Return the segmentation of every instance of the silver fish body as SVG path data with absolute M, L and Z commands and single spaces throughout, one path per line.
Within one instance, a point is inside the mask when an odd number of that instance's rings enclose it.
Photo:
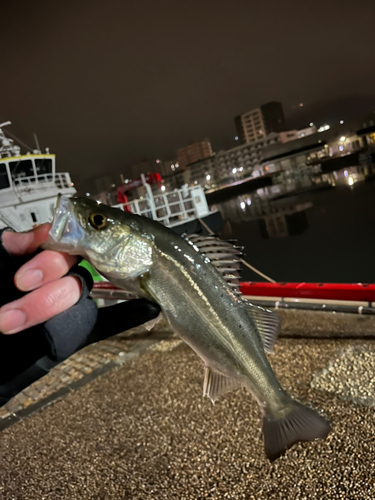
M 254 395 L 262 411 L 266 453 L 270 459 L 276 458 L 295 442 L 325 437 L 330 429 L 328 423 L 313 411 L 296 402 L 283 391 L 265 355 L 259 325 L 269 320 L 261 314 L 261 322 L 257 321 L 259 310 L 237 295 L 202 253 L 189 241 L 179 236 L 169 229 L 149 219 L 108 207 L 86 199 L 70 199 L 62 197 L 57 206 L 48 246 L 53 249 L 81 255 L 87 259 L 106 277 L 117 286 L 132 291 L 157 303 L 173 329 L 201 358 L 206 366 L 204 393 L 214 399 L 226 391 L 243 385 Z

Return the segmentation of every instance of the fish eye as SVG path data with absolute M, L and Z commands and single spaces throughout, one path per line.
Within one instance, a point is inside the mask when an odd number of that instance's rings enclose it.
M 89 217 L 89 221 L 92 226 L 96 229 L 103 229 L 106 225 L 107 221 L 107 217 L 101 213 L 96 212 L 92 212 Z

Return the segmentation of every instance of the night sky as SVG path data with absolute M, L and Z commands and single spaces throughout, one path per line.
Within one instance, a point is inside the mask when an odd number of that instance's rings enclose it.
M 33 143 L 33 132 L 37 133 L 42 148 L 48 146 L 57 156 L 58 170 L 71 172 L 74 181 L 82 187 L 87 178 L 115 171 L 127 173 L 130 166 L 146 158 L 173 159 L 177 148 L 208 136 L 215 151 L 235 146 L 234 116 L 273 100 L 281 100 L 290 127 L 309 125 L 310 120 L 318 124 L 375 111 L 375 0 L 308 1 L 250 0 L 98 1 L 5 1 L 1 3 L 2 24 L 1 83 L 2 103 L 0 119 L 14 122 L 9 130 L 29 144 Z

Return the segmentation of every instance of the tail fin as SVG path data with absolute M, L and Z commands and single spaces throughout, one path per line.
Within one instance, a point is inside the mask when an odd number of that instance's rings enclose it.
M 279 419 L 276 419 L 265 416 L 263 419 L 263 431 L 265 443 L 265 449 L 267 457 L 272 461 L 276 459 L 297 442 L 314 440 L 315 438 L 323 439 L 329 434 L 331 427 L 327 421 L 313 410 L 291 399 L 291 406 L 288 414 Z

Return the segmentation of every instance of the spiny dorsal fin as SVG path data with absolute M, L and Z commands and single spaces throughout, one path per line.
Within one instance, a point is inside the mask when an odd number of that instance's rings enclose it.
M 184 235 L 182 236 L 208 259 L 215 268 L 221 275 L 225 281 L 229 284 L 234 291 L 239 294 L 239 272 L 243 247 L 234 246 L 232 242 L 222 240 L 216 236 L 212 235 L 208 236 L 194 235 Z
M 254 305 L 247 301 L 245 301 L 247 308 L 248 313 L 255 323 L 259 332 L 260 336 L 263 343 L 264 349 L 267 353 L 272 353 L 275 344 L 277 340 L 280 328 L 281 322 L 281 318 L 277 315 L 271 311 L 258 306 Z
M 205 365 L 204 380 L 203 395 L 208 397 L 214 402 L 223 394 L 232 390 L 239 388 L 241 384 L 238 380 L 225 376 L 218 372 L 213 371 L 210 367 L 206 366 Z

